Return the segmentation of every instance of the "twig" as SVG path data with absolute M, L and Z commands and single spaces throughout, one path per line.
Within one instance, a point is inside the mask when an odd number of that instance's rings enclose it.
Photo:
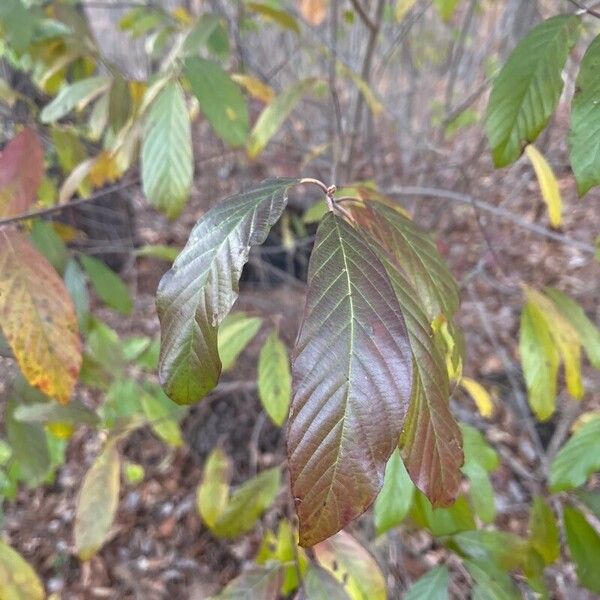
M 359 0 L 351 0 L 351 3 L 358 14 L 360 18 L 369 29 L 373 32 L 377 31 L 379 27 L 378 23 L 372 20 L 364 8 L 361 4 Z
M 571 246 L 589 254 L 595 254 L 596 250 L 592 244 L 578 240 L 536 224 L 527 221 L 521 217 L 505 209 L 474 198 L 469 195 L 443 189 L 415 186 L 403 186 L 391 188 L 384 192 L 389 196 L 421 196 L 446 199 L 463 204 L 468 204 L 506 220 L 510 221 L 521 227 L 539 235 L 562 243 Z
M 14 224 L 34 218 L 46 216 L 60 212 L 82 204 L 88 203 L 110 195 L 115 192 L 120 191 L 138 184 L 139 180 L 137 178 L 132 180 L 121 182 L 112 186 L 107 187 L 85 198 L 81 198 L 77 200 L 67 203 L 58 205 L 44 209 L 29 212 L 0 220 L 0 227 Z
M 580 12 L 593 16 L 600 19 L 600 12 L 591 8 L 586 7 L 583 3 L 578 0 L 566 0 L 578 8 Z

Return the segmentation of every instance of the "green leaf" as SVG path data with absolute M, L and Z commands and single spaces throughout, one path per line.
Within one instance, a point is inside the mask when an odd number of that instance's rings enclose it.
M 496 168 L 508 166 L 519 158 L 528 143 L 533 143 L 544 128 L 555 109 L 563 89 L 562 72 L 569 52 L 576 42 L 580 31 L 580 18 L 572 15 L 560 15 L 549 19 L 535 27 L 519 42 L 494 82 L 488 106 L 486 128 Z
M 407 472 L 398 449 L 396 449 L 386 465 L 384 484 L 375 502 L 374 509 L 374 519 L 377 535 L 380 535 L 397 526 L 405 519 L 412 505 L 415 487 Z
M 133 309 L 133 301 L 127 287 L 116 273 L 99 260 L 90 256 L 85 255 L 81 255 L 80 259 L 83 267 L 87 273 L 94 288 L 98 296 L 106 305 L 123 314 L 129 315 Z
M 119 132 L 127 122 L 133 109 L 130 89 L 128 81 L 120 75 L 116 75 L 113 79 L 110 89 L 109 96 L 109 104 L 108 109 L 109 119 L 113 132 Z
M 377 563 L 365 548 L 353 537 L 343 530 L 318 544 L 314 548 L 314 553 L 318 564 L 329 572 L 337 581 L 342 583 L 347 594 L 351 600 L 386 600 L 387 596 L 385 579 Z
M 455 12 L 460 0 L 434 0 L 434 3 L 443 21 L 447 22 L 450 21 Z
M 448 600 L 448 588 L 450 581 L 449 569 L 445 566 L 439 566 L 432 569 L 413 584 L 404 596 L 404 600 Z
M 136 485 L 140 483 L 144 480 L 145 472 L 144 468 L 142 465 L 128 461 L 124 464 L 124 474 L 127 482 L 131 485 Z
M 530 540 L 533 547 L 542 557 L 548 566 L 558 559 L 560 555 L 560 534 L 554 513 L 550 507 L 543 498 L 536 496 L 533 501 L 531 509 L 529 524 L 530 534 Z
M 573 97 L 571 109 L 571 126 L 569 138 L 570 154 L 571 163 L 576 180 L 579 195 L 583 196 L 593 187 L 600 184 L 600 110 L 597 101 L 600 91 L 600 82 L 597 75 L 600 62 L 600 35 L 593 40 L 588 48 L 581 62 L 579 72 L 575 84 L 575 93 Z
M 411 519 L 420 527 L 428 529 L 435 537 L 447 536 L 460 532 L 475 529 L 476 525 L 472 511 L 466 496 L 459 496 L 453 504 L 446 508 L 433 508 L 431 503 L 423 493 L 418 492 L 415 495 L 413 506 L 410 512 Z
M 281 479 L 281 473 L 279 467 L 274 467 L 261 473 L 256 477 L 245 482 L 233 492 L 225 509 L 211 529 L 218 537 L 229 538 L 236 537 L 250 531 L 259 517 L 273 502 L 279 491 Z
M 547 288 L 543 291 L 552 301 L 558 310 L 569 322 L 576 331 L 583 346 L 590 362 L 595 368 L 600 369 L 600 330 L 587 316 L 581 307 L 567 295 L 554 288 Z
M 137 249 L 134 253 L 136 257 L 149 257 L 170 262 L 174 261 L 181 250 L 181 248 L 166 245 L 156 244 L 151 245 L 145 245 Z
M 576 495 L 579 500 L 584 503 L 587 508 L 600 520 L 600 492 L 594 492 L 586 490 L 577 490 Z
M 214 528 L 218 521 L 225 511 L 227 507 L 229 496 L 229 488 L 231 476 L 232 465 L 228 456 L 219 448 L 215 448 L 209 455 L 206 461 L 202 480 L 197 489 L 197 505 L 198 511 L 202 519 L 210 528 Z
M 31 9 L 25 6 L 21 0 L 3 0 L 0 4 L 0 24 L 2 24 L 2 34 L 18 53 L 25 52 L 31 41 L 34 35 L 37 19 L 32 18 Z
M 18 467 L 20 476 L 24 480 L 28 487 L 35 487 L 45 480 L 51 468 L 50 452 L 46 435 L 42 427 L 38 424 L 25 423 L 16 419 L 14 414 L 18 406 L 17 402 L 23 403 L 24 399 L 16 391 L 16 395 L 8 400 L 6 411 L 5 423 L 7 439 L 11 447 L 13 460 Z
M 245 6 L 248 10 L 256 13 L 268 20 L 278 25 L 295 33 L 300 33 L 300 29 L 294 16 L 287 12 L 273 7 L 267 4 L 255 2 L 247 2 Z
M 287 416 L 292 394 L 292 387 L 289 358 L 286 346 L 279 340 L 276 331 L 272 331 L 261 350 L 258 365 L 258 393 L 263 407 L 273 422 L 278 426 L 282 426 Z
M 249 115 L 246 101 L 239 88 L 228 75 L 217 63 L 197 57 L 186 59 L 185 66 L 185 74 L 204 114 L 217 135 L 232 147 L 239 147 L 244 145 L 249 133 Z
M 271 227 L 280 217 L 287 202 L 287 190 L 299 180 L 281 178 L 266 181 L 242 193 L 232 196 L 208 211 L 195 226 L 186 245 L 170 270 L 162 277 L 157 294 L 157 306 L 162 332 L 159 376 L 167 395 L 179 404 L 188 404 L 198 401 L 216 386 L 221 370 L 217 341 L 218 327 L 230 310 L 237 297 L 239 279 L 252 246 L 263 243 Z
M 174 218 L 179 215 L 188 197 L 192 185 L 194 168 L 191 129 L 190 121 L 183 91 L 178 84 L 168 83 L 160 92 L 152 104 L 145 124 L 141 155 L 141 168 L 144 193 L 153 204 L 170 218 Z
M 454 284 L 440 257 L 430 255 L 436 249 L 424 241 L 419 246 L 413 238 L 419 231 L 415 228 L 414 234 L 405 233 L 407 243 L 399 232 L 404 225 L 408 233 L 408 225 L 396 222 L 397 211 L 388 211 L 381 203 L 368 202 L 351 206 L 351 215 L 383 262 L 404 315 L 413 358 L 413 379 L 410 405 L 400 442 L 405 465 L 415 485 L 437 506 L 449 506 L 457 496 L 460 483 L 460 470 L 463 460 L 461 433 L 450 411 L 449 400 L 450 394 L 447 367 L 439 346 L 435 341 L 430 320 L 423 308 L 429 300 L 432 312 L 436 304 L 453 311 Z M 417 295 L 408 277 L 412 277 L 421 290 L 422 296 Z M 442 298 L 446 289 L 446 300 Z
M 64 117 L 74 109 L 81 110 L 86 107 L 89 103 L 109 88 L 110 84 L 110 79 L 105 76 L 94 76 L 63 87 L 57 96 L 48 104 L 44 108 L 40 114 L 40 121 L 45 124 L 53 123 Z
M 37 219 L 33 223 L 31 234 L 31 241 L 58 272 L 62 274 L 69 259 L 68 251 L 64 243 L 56 232 L 51 223 Z
M 43 585 L 35 571 L 25 560 L 22 556 L 0 539 L 0 592 L 4 600 L 44 600 L 45 596 Z
M 489 446 L 480 432 L 471 426 L 462 423 L 460 427 L 463 434 L 465 462 L 462 468 L 463 473 L 470 479 L 470 498 L 476 512 L 480 519 L 485 523 L 491 523 L 496 516 L 495 495 L 488 473 L 499 467 L 499 457 L 493 448 Z
M 293 494 L 299 519 L 301 546 L 310 546 L 332 535 L 364 512 L 372 503 L 382 487 L 386 464 L 397 444 L 410 398 L 412 358 L 403 316 L 383 264 L 360 234 L 338 216 L 330 212 L 319 225 L 309 265 L 307 301 L 293 354 L 294 395 L 288 423 L 288 454 Z
M 569 506 L 564 506 L 564 518 L 567 540 L 572 559 L 575 564 L 577 574 L 580 584 L 595 593 L 600 594 L 600 571 L 598 567 L 598 556 L 600 556 L 600 535 L 588 522 L 582 513 Z
M 179 412 L 180 406 L 176 405 L 167 397 L 159 386 L 152 386 L 151 392 L 141 388 L 139 397 L 141 406 L 145 415 L 149 422 L 151 428 L 157 436 L 170 445 L 174 447 L 179 447 L 183 445 L 182 433 L 176 418 Z
M 75 547 L 81 560 L 88 560 L 93 557 L 103 544 L 112 525 L 118 504 L 120 477 L 120 457 L 114 441 L 109 440 L 84 477 L 76 509 L 74 534 L 75 540 Z
M 549 481 L 550 489 L 554 492 L 573 489 L 584 484 L 589 476 L 594 472 L 600 470 L 600 417 L 593 419 L 577 430 L 560 450 L 551 464 Z
M 209 39 L 221 22 L 221 18 L 217 15 L 213 14 L 203 14 L 198 18 L 196 22 L 191 28 L 184 39 L 181 52 L 182 57 L 186 57 L 196 55 L 208 44 Z
M 58 422 L 75 425 L 84 424 L 94 426 L 99 423 L 99 419 L 96 413 L 88 408 L 79 401 L 75 399 L 65 406 L 54 403 L 48 402 L 29 404 L 23 404 L 17 407 L 14 412 L 14 419 L 27 423 L 32 423 L 45 424 Z
M 343 584 L 339 582 L 323 568 L 311 564 L 308 569 L 304 577 L 303 583 L 305 600 L 350 600 L 349 596 L 344 589 Z
M 228 371 L 234 366 L 237 359 L 241 353 L 253 339 L 261 327 L 262 321 L 259 317 L 248 317 L 244 312 L 236 312 L 228 314 L 219 327 L 218 338 L 218 352 L 221 359 L 222 367 L 222 371 Z
M 278 600 L 283 577 L 283 572 L 280 566 L 276 565 L 263 568 L 258 568 L 254 567 L 249 570 L 244 572 L 233 580 L 216 596 L 210 600 Z
M 521 600 L 522 596 L 516 589 L 508 573 L 500 569 L 492 563 L 480 562 L 468 560 L 464 563 L 474 581 L 474 585 L 472 597 L 473 600 Z
M 552 339 L 548 325 L 537 307 L 532 303 L 528 302 L 523 308 L 521 315 L 519 344 L 522 366 L 528 393 L 529 402 L 538 419 L 547 420 L 554 413 L 556 400 L 556 382 L 560 357 Z
M 293 85 L 279 95 L 270 103 L 265 108 L 260 115 L 251 132 L 248 144 L 248 153 L 251 158 L 257 157 L 264 149 L 302 98 L 312 91 L 319 80 L 315 78 L 310 78 L 301 81 Z

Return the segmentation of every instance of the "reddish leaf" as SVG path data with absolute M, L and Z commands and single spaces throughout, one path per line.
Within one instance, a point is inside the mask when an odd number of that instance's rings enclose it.
M 401 309 L 384 267 L 366 241 L 351 226 L 335 215 L 329 213 L 320 224 L 309 266 L 309 288 L 304 315 L 293 356 L 294 396 L 289 420 L 288 449 L 292 486 L 300 523 L 300 545 L 310 546 L 334 534 L 369 507 L 382 487 L 386 463 L 398 442 L 410 398 L 412 362 L 407 333 Z
M 37 191 L 42 181 L 44 172 L 43 149 L 37 134 L 32 129 L 25 129 L 9 143 L 0 154 L 0 217 L 10 217 L 26 212 L 35 200 Z
M 47 260 L 18 232 L 12 229 L 0 230 L 0 326 L 26 379 L 31 384 L 62 403 L 68 403 L 77 379 L 81 364 L 81 346 L 75 309 L 63 282 Z
M 401 439 L 403 458 L 408 471 L 415 484 L 429 499 L 434 506 L 447 506 L 455 500 L 461 480 L 460 468 L 463 463 L 462 436 L 449 407 L 449 382 L 444 358 L 434 340 L 429 318 L 425 311 L 454 310 L 457 297 L 452 291 L 455 286 L 450 275 L 434 247 L 423 235 L 419 233 L 419 245 L 401 240 L 400 230 L 418 232 L 417 225 L 400 224 L 404 217 L 382 205 L 367 201 L 366 205 L 355 205 L 350 209 L 352 216 L 368 237 L 384 263 L 406 322 L 414 363 L 412 396 Z M 448 290 L 449 298 L 444 298 L 444 290 Z

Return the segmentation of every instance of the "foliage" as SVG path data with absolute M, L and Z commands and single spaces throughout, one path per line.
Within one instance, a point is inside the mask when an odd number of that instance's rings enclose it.
M 531 499 L 527 536 L 499 529 L 493 474 L 501 464 L 479 417 L 491 418 L 495 407 L 491 394 L 476 380 L 463 376 L 462 334 L 453 320 L 459 307 L 459 287 L 434 241 L 403 209 L 369 182 L 350 184 L 340 191 L 312 178 L 276 177 L 246 187 L 203 213 L 179 254 L 172 247 L 146 246 L 135 253 L 174 262 L 156 291 L 162 339 L 120 336 L 90 308 L 97 305 L 125 316 L 135 312 L 134 298 L 122 278 L 103 262 L 74 248 L 69 232 L 41 216 L 127 177 L 139 162 L 140 184 L 149 203 L 172 220 L 180 215 L 195 184 L 195 121 L 200 114 L 224 148 L 242 149 L 251 161 L 263 153 L 306 96 L 318 97 L 332 81 L 306 76 L 277 92 L 254 72 L 233 72 L 228 27 L 221 14 L 142 5 L 132 8 L 119 24 L 133 39 L 142 38 L 152 67 L 144 80 L 133 80 L 103 56 L 75 3 L 9 0 L 0 6 L 0 58 L 31 82 L 44 101 L 31 100 L 1 80 L 2 102 L 25 109 L 27 115 L 0 155 L 0 330 L 20 373 L 11 386 L 5 408 L 5 440 L 0 440 L 0 495 L 14 499 L 21 484 L 30 487 L 52 483 L 75 429 L 84 426 L 95 436 L 98 452 L 81 483 L 74 524 L 74 548 L 81 561 L 90 560 L 110 537 L 122 485 L 136 485 L 145 478 L 144 468 L 123 456 L 124 439 L 144 426 L 172 449 L 185 444 L 179 423 L 188 406 L 210 395 L 251 342 L 260 347 L 255 384 L 262 408 L 275 426 L 285 427 L 291 491 L 282 485 L 284 465 L 263 465 L 252 479 L 236 483 L 231 458 L 218 446 L 207 457 L 196 495 L 198 516 L 214 537 L 235 539 L 253 530 L 266 511 L 285 496 L 298 515 L 280 519 L 275 530 L 266 529 L 253 567 L 232 580 L 215 598 L 279 598 L 302 589 L 307 598 L 386 599 L 385 574 L 363 543 L 344 529 L 372 506 L 376 534 L 383 537 L 398 527 L 422 528 L 471 575 L 474 598 L 519 598 L 514 576 L 535 594 L 548 598 L 543 571 L 569 552 L 581 585 L 599 594 L 600 534 L 596 531 L 599 501 L 586 485 L 600 468 L 600 420 L 595 412 L 585 416 L 544 471 L 550 493 Z M 564 209 L 560 184 L 549 162 L 534 144 L 550 121 L 564 88 L 562 72 L 583 31 L 583 15 L 563 14 L 543 21 L 523 37 L 493 81 L 485 125 L 495 166 L 506 168 L 526 153 L 534 169 L 552 228 L 561 228 Z M 518 348 L 530 408 L 540 422 L 554 417 L 562 384 L 577 402 L 586 396 L 581 356 L 600 369 L 600 331 L 575 301 L 556 288 L 536 289 L 524 283 Z M 308 287 L 298 336 L 290 352 L 275 326 L 263 331 L 267 319 L 233 310 L 241 276 L 253 248 L 264 244 L 273 226 L 289 227 L 288 193 L 315 184 L 325 197 L 297 220 L 317 226 L 308 268 Z M 599 184 L 597 77 L 600 45 L 596 37 L 581 60 L 571 109 L 570 160 L 580 196 Z M 253 24 L 243 35 L 274 26 L 296 36 L 323 23 L 331 7 L 321 0 L 303 0 L 298 7 L 302 20 L 280 3 L 244 3 Z M 43 598 L 43 584 L 22 556 L 0 541 L 0 592 L 15 598 Z M 450 563 L 435 566 L 408 589 L 406 598 L 448 598 L 454 575 Z M 350 82 L 375 117 L 383 107 L 365 79 L 333 55 L 331 72 Z M 478 407 L 470 424 L 456 422 L 449 399 L 461 385 Z M 440 20 L 451 22 L 459 6 L 458 0 L 434 1 Z M 443 124 L 446 135 L 473 119 L 468 107 Z M 400 0 L 388 16 L 401 23 L 418 3 Z M 79 388 L 94 390 L 101 399 L 93 408 L 83 401 Z M 381 25 L 366 16 L 365 27 L 376 35 Z

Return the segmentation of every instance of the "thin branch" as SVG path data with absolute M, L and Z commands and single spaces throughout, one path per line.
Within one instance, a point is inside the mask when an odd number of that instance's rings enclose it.
M 107 187 L 85 198 L 81 198 L 77 200 L 67 203 L 18 215 L 0 220 L 0 227 L 11 225 L 34 218 L 43 217 L 64 211 L 75 206 L 91 202 L 110 195 L 115 192 L 120 191 L 138 184 L 138 178 L 124 182 L 121 182 L 112 186 Z
M 579 9 L 578 12 L 592 16 L 596 18 L 600 19 L 600 12 L 594 9 L 586 7 L 583 3 L 578 0 L 566 0 Z
M 373 21 L 364 8 L 361 4 L 359 0 L 351 0 L 351 3 L 358 14 L 360 18 L 369 29 L 373 32 L 379 29 L 379 25 Z
M 414 186 L 403 186 L 386 190 L 385 193 L 392 196 L 420 196 L 445 199 L 473 206 L 506 220 L 510 221 L 523 228 L 543 237 L 571 246 L 589 254 L 595 254 L 596 250 L 593 245 L 573 238 L 528 221 L 512 212 L 505 209 L 474 198 L 472 196 L 443 189 Z

